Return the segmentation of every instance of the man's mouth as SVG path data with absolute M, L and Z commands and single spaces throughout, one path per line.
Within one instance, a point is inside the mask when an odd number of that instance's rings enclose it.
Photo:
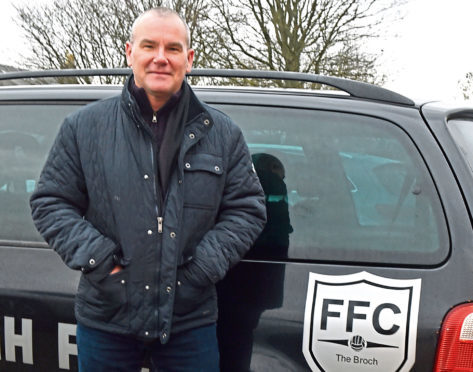
M 162 71 L 148 71 L 148 74 L 163 75 L 171 75 L 171 73 Z

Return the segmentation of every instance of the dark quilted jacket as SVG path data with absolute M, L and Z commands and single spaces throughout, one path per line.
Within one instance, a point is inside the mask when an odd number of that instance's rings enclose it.
M 76 298 L 75 314 L 78 321 L 87 326 L 115 333 L 132 335 L 144 339 L 160 338 L 165 344 L 171 332 L 178 332 L 215 322 L 217 315 L 215 284 L 246 252 L 262 230 L 265 220 L 264 194 L 252 166 L 250 155 L 240 130 L 226 115 L 203 104 L 191 93 L 189 113 L 176 166 L 170 177 L 168 190 L 163 207 L 159 211 L 155 186 L 156 170 L 151 134 L 140 116 L 137 103 L 125 87 L 121 95 L 86 106 L 66 118 L 52 148 L 31 201 L 33 219 L 40 233 L 71 269 L 83 270 Z M 120 273 L 108 275 L 117 261 L 125 268 Z

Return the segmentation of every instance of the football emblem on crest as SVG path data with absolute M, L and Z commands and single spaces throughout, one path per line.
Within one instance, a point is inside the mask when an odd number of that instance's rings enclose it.
M 357 335 L 354 335 L 350 341 L 350 346 L 353 350 L 358 351 L 359 351 L 365 348 L 366 346 L 366 341 L 361 336 Z

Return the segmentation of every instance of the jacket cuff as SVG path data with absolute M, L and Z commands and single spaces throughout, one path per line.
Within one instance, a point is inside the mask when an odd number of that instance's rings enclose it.
M 221 279 L 216 275 L 210 276 L 198 265 L 194 259 L 182 268 L 182 273 L 187 280 L 195 286 L 200 287 L 204 287 L 216 282 Z
M 96 255 L 92 255 L 88 260 L 86 265 L 82 266 L 80 270 L 85 274 L 88 274 L 96 271 L 103 272 L 104 268 L 112 270 L 115 265 L 121 265 L 121 261 L 123 260 L 122 253 L 120 245 L 116 244 L 111 254 L 106 255 L 102 257 Z

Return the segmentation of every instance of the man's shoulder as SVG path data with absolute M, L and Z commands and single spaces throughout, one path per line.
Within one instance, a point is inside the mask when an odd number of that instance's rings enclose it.
M 225 113 L 218 109 L 214 107 L 204 103 L 203 105 L 206 110 L 210 116 L 212 120 L 214 126 L 219 127 L 227 128 L 230 129 L 239 130 L 239 128 L 237 124 Z
M 220 145 L 228 151 L 233 151 L 238 144 L 244 142 L 244 138 L 241 130 L 237 123 L 232 120 L 230 116 L 216 108 L 206 105 L 204 105 L 212 123 L 212 127 L 209 132 L 208 137 L 215 147 L 216 146 Z

